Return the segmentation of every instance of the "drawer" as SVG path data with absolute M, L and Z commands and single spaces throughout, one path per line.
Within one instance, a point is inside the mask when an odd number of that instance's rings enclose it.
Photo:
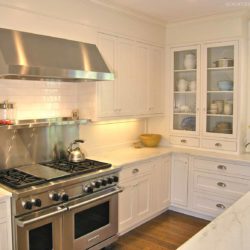
M 152 169 L 153 164 L 151 163 L 153 162 L 143 162 L 145 163 L 134 164 L 131 166 L 127 166 L 122 169 L 119 174 L 120 179 L 121 183 L 122 181 L 130 178 L 139 177 L 149 173 Z
M 221 140 L 207 139 L 201 139 L 201 147 L 209 149 L 219 150 L 224 151 L 236 151 L 237 149 L 237 143 L 234 141 L 225 141 Z
M 194 158 L 194 163 L 193 165 L 195 170 L 204 170 L 219 174 L 230 175 L 236 176 L 249 177 L 250 175 L 250 164 L 249 166 L 245 165 L 240 165 L 232 164 L 220 161 L 213 161 Z
M 233 204 L 239 198 L 232 199 L 228 199 L 224 197 L 212 195 L 213 194 L 206 194 L 199 192 L 193 192 L 192 197 L 192 208 L 197 212 L 207 215 L 212 216 L 216 216 L 220 214 Z
M 240 197 L 241 196 L 250 190 L 250 181 L 238 178 L 235 178 L 231 177 L 212 174 L 195 171 L 193 175 L 193 184 L 196 191 L 206 191 L 215 193 L 220 194 L 224 196 L 236 197 Z
M 1 201 L 0 204 L 0 219 L 6 218 L 7 216 L 7 206 L 6 201 Z
M 171 136 L 170 137 L 170 142 L 171 144 L 187 146 L 194 147 L 199 147 L 199 140 L 198 138 L 188 137 Z

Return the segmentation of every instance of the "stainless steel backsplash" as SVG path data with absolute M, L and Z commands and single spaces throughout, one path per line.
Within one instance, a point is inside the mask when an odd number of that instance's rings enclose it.
M 65 125 L 63 126 L 37 127 L 38 128 L 13 129 L 9 130 L 5 129 L 0 129 L 0 168 L 8 168 L 21 166 L 23 165 L 37 163 L 65 157 L 67 154 L 66 150 L 70 143 L 71 142 L 76 139 L 79 139 L 79 126 L 75 125 Z

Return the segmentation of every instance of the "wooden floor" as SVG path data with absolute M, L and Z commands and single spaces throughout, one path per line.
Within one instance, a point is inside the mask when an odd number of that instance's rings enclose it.
M 108 247 L 109 250 L 172 250 L 176 249 L 183 243 L 190 238 L 195 234 L 201 229 L 209 223 L 208 221 L 189 216 L 175 212 L 171 211 L 167 211 L 159 216 L 137 228 L 122 236 L 121 236 L 117 242 Z

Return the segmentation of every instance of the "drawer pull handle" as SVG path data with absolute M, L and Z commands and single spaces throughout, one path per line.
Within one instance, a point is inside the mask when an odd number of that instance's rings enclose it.
M 216 204 L 216 207 L 222 209 L 226 209 L 225 205 L 218 203 L 220 204 Z
M 218 164 L 217 169 L 222 170 L 227 170 L 227 167 L 223 165 L 219 165 Z
M 223 145 L 220 143 L 215 143 L 216 148 L 217 147 L 221 147 Z
M 218 182 L 217 185 L 224 188 L 225 186 L 226 188 L 226 184 L 222 182 Z
M 181 139 L 181 143 L 186 143 L 188 141 L 185 139 Z
M 135 174 L 139 172 L 139 169 L 136 168 L 132 170 L 132 173 Z

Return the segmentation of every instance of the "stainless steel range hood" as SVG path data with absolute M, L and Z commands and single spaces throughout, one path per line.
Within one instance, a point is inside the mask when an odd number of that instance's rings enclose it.
M 114 80 L 114 75 L 109 70 L 96 45 L 63 39 L 23 32 L 0 28 L 0 78 L 11 79 L 43 80 L 56 79 L 62 81 L 93 81 Z

